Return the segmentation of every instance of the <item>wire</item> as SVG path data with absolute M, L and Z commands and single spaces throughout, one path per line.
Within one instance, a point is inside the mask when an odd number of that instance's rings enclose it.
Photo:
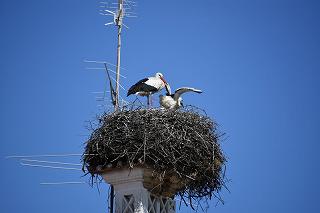
M 42 185 L 59 185 L 74 184 L 84 184 L 87 182 L 79 182 L 73 181 L 75 182 L 43 182 L 39 184 Z
M 41 155 L 13 155 L 4 157 L 7 159 L 14 158 L 28 158 L 45 157 L 63 157 L 74 156 L 91 155 L 98 155 L 96 154 L 45 154 Z
M 51 164 L 55 164 L 66 165 L 81 166 L 82 166 L 82 164 L 70 163 L 61 162 L 51 161 L 36 160 L 26 159 L 21 159 L 21 161 L 30 162 L 44 163 Z
M 37 167 L 46 168 L 58 169 L 71 170 L 76 170 L 81 171 L 83 170 L 78 168 L 64 167 L 60 167 L 52 166 L 42 165 L 32 164 L 22 163 L 23 162 L 19 163 L 23 166 Z

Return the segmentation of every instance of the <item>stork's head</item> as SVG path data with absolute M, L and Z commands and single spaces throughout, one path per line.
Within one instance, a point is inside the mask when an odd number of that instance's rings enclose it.
M 159 72 L 155 74 L 155 77 L 159 78 L 164 76 L 163 75 L 163 74 Z
M 163 74 L 158 72 L 159 73 L 156 73 L 155 77 L 158 78 L 159 78 L 164 82 L 162 83 L 167 84 L 166 80 L 163 78 Z

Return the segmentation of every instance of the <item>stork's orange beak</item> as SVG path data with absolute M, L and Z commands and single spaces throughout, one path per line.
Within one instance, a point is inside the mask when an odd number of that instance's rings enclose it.
M 165 83 L 163 84 L 167 84 L 166 80 L 162 77 L 159 78 Z

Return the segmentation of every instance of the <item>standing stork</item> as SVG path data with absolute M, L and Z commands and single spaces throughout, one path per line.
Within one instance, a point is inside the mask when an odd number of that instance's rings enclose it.
M 134 94 L 142 96 L 147 96 L 148 100 L 148 106 L 152 105 L 151 104 L 151 95 L 159 91 L 164 88 L 167 83 L 163 77 L 163 74 L 161 73 L 156 73 L 154 77 L 150 77 L 142 79 L 132 86 L 130 88 L 128 91 L 127 96 Z
M 171 94 L 171 89 L 168 83 L 165 85 L 167 92 L 165 96 L 161 95 L 159 97 L 160 104 L 163 108 L 168 109 L 177 109 L 181 107 L 182 105 L 182 99 L 181 95 L 186 92 L 189 92 L 202 93 L 202 91 L 194 88 L 188 87 L 183 87 L 179 88 L 174 92 L 176 93 Z

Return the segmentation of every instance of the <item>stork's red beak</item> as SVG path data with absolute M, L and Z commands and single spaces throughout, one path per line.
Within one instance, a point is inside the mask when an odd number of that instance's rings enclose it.
M 160 75 L 160 79 L 165 83 L 163 84 L 167 84 L 166 80 L 162 77 Z

